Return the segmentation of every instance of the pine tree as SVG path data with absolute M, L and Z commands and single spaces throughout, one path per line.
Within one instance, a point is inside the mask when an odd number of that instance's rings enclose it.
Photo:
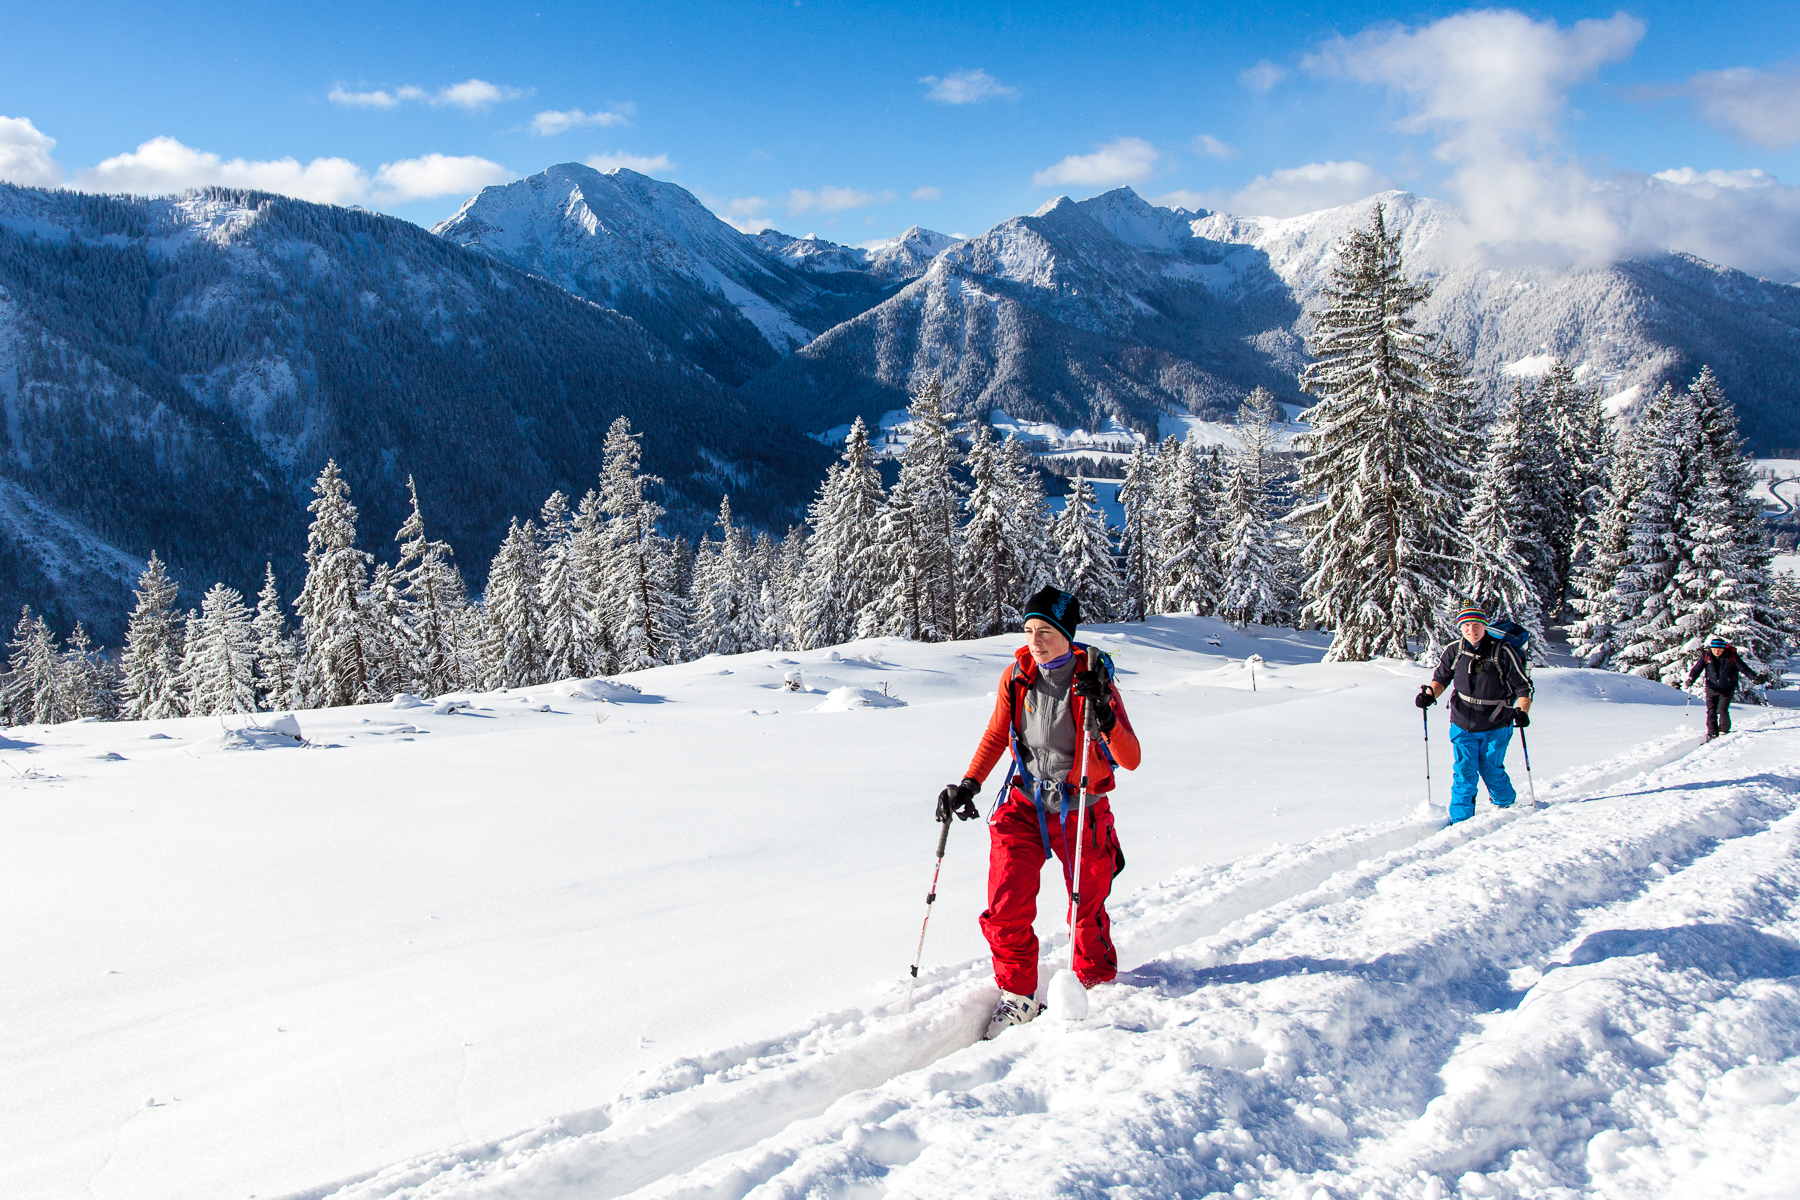
M 1010 434 L 1001 442 L 999 466 L 1011 518 L 1009 535 L 1019 567 L 1013 592 L 1021 603 L 1053 580 L 1056 569 L 1056 551 L 1050 536 L 1051 514 L 1041 477 L 1030 452 L 1016 436 Z M 1009 629 L 1018 627 L 1019 619 L 1016 609 L 1009 616 Z
M 1529 430 L 1531 405 L 1522 388 L 1516 388 L 1497 416 L 1461 527 L 1468 557 L 1454 593 L 1446 598 L 1444 629 L 1452 627 L 1455 609 L 1468 603 L 1511 618 L 1529 630 L 1532 660 L 1546 665 L 1543 602 L 1532 566 L 1548 562 L 1551 553 L 1542 540 L 1542 508 L 1533 502 L 1534 478 L 1542 468 Z
M 365 689 L 371 699 L 389 698 L 412 690 L 412 669 L 411 634 L 407 624 L 409 615 L 402 593 L 403 580 L 393 566 L 384 562 L 377 563 L 363 598 L 364 630 L 363 642 L 367 674 Z
M 641 446 L 623 415 L 615 420 L 606 439 L 600 489 L 600 510 L 606 517 L 604 576 L 608 585 L 601 597 L 601 609 L 611 620 L 611 641 L 615 649 L 618 670 L 626 672 L 682 661 L 688 633 L 688 616 L 677 589 L 678 566 L 675 547 L 657 534 L 657 521 L 665 511 L 645 494 L 648 488 L 664 481 L 640 472 Z
M 1077 478 L 1065 506 L 1052 525 L 1058 556 L 1058 573 L 1063 589 L 1078 595 L 1086 622 L 1113 621 L 1118 606 L 1121 584 L 1110 535 L 1091 483 L 1086 478 Z
M 0 696 L 0 706 L 4 707 L 8 725 L 51 724 L 69 719 L 74 715 L 64 688 L 55 636 L 41 617 L 32 615 L 29 606 L 25 606 L 15 627 L 13 639 L 9 646 L 9 669 Z
M 1784 686 L 1774 664 L 1784 659 L 1796 629 L 1774 595 L 1770 548 L 1764 537 L 1759 504 L 1752 492 L 1754 482 L 1738 431 L 1737 417 L 1710 367 L 1704 367 L 1689 389 L 1700 430 L 1705 466 L 1696 558 L 1702 569 L 1683 647 L 1689 661 L 1697 657 L 1705 640 L 1715 635 L 1725 637 L 1737 650 L 1743 670 L 1739 693 L 1751 702 L 1763 703 L 1765 688 Z
M 1554 394 L 1561 397 L 1556 423 L 1560 455 L 1567 477 L 1565 493 L 1570 499 L 1571 511 L 1559 533 L 1568 538 L 1567 560 L 1560 564 L 1564 588 L 1560 603 L 1553 597 L 1550 604 L 1559 608 L 1574 608 L 1578 613 L 1588 577 L 1597 568 L 1597 555 L 1618 445 L 1617 426 L 1608 415 L 1599 388 L 1581 389 L 1554 382 Z
M 560 490 L 553 492 L 542 507 L 543 544 L 537 602 L 543 625 L 544 675 L 551 680 L 586 677 L 594 673 L 596 598 L 587 593 L 580 560 L 583 549 L 577 540 L 567 498 Z
M 128 621 L 126 643 L 122 658 L 124 715 L 128 719 L 158 719 L 183 715 L 176 681 L 181 660 L 182 644 L 174 608 L 177 590 L 153 550 L 135 590 L 136 605 Z
M 1541 533 L 1549 554 L 1543 586 L 1546 621 L 1557 620 L 1568 605 L 1577 566 L 1577 552 L 1584 538 L 1594 527 L 1609 447 L 1609 425 L 1598 389 L 1581 388 L 1568 364 L 1558 357 L 1537 384 L 1533 403 L 1551 433 L 1537 481 L 1547 518 Z
M 859 617 L 858 636 L 901 635 L 913 640 L 939 641 L 960 636 L 955 578 L 957 560 L 960 489 L 952 473 L 961 460 L 949 424 L 947 401 L 940 380 L 934 375 L 909 405 L 910 440 L 902 452 L 900 474 L 880 516 L 877 548 L 892 584 Z
M 770 602 L 764 606 L 764 641 L 768 648 L 793 651 L 804 648 L 805 566 L 811 550 L 805 525 L 792 526 L 776 548 L 770 578 Z
M 221 584 L 215 584 L 204 596 L 198 618 L 190 614 L 190 634 L 185 651 L 181 678 L 190 714 L 197 716 L 256 712 L 257 708 L 255 685 L 257 640 L 250 613 L 240 592 Z
M 749 570 L 742 531 L 733 525 L 728 496 L 721 499 L 717 527 L 722 535 L 717 543 L 709 539 L 702 542 L 696 560 L 693 585 L 694 621 L 693 651 L 697 654 L 736 654 L 755 648 L 758 623 L 749 590 Z
M 117 713 L 117 704 L 115 672 L 107 664 L 101 651 L 93 645 L 83 625 L 77 622 L 67 640 L 58 665 L 59 685 L 70 718 L 112 719 Z
M 1620 587 L 1620 578 L 1632 561 L 1633 515 L 1645 485 L 1640 435 L 1616 426 L 1608 430 L 1608 469 L 1597 498 L 1598 512 L 1576 554 L 1578 565 L 1573 582 L 1575 597 L 1571 604 L 1582 616 L 1568 627 L 1574 656 L 1581 665 L 1591 668 L 1609 668 L 1620 645 L 1619 637 L 1637 610 L 1636 593 Z
M 298 655 L 294 640 L 289 633 L 271 563 L 265 563 L 265 585 L 260 593 L 252 628 L 256 641 L 254 684 L 259 710 L 278 711 L 292 706 Z
M 1470 475 L 1461 432 L 1467 421 L 1457 362 L 1417 329 L 1412 312 L 1427 298 L 1429 289 L 1404 278 L 1399 234 L 1386 231 L 1384 208 L 1378 205 L 1369 229 L 1355 231 L 1341 243 L 1323 308 L 1311 313 L 1316 333 L 1308 346 L 1316 361 L 1303 373 L 1302 388 L 1319 398 L 1308 414 L 1312 430 L 1302 439 L 1301 492 L 1308 498 L 1289 519 L 1309 535 L 1304 552 L 1306 614 L 1336 630 L 1327 661 L 1361 661 L 1378 655 L 1411 656 L 1413 641 L 1431 642 L 1437 613 L 1462 559 L 1458 520 Z
M 473 636 L 468 627 L 468 599 L 462 577 L 450 559 L 453 552 L 448 543 L 427 538 L 415 486 L 409 475 L 410 514 L 394 538 L 401 543 L 401 554 L 396 566 L 402 606 L 401 624 L 410 648 L 405 690 L 431 696 L 475 685 L 476 673 L 472 661 Z
M 1155 540 L 1158 551 L 1157 586 L 1152 600 L 1157 613 L 1200 613 L 1216 602 L 1216 595 L 1207 594 L 1209 575 L 1207 560 L 1217 552 L 1211 543 L 1215 524 L 1207 513 L 1214 499 L 1209 464 L 1196 439 L 1180 442 L 1171 437 L 1165 440 L 1158 457 L 1157 505 L 1160 515 Z
M 491 564 L 482 605 L 488 621 L 487 639 L 483 647 L 482 667 L 485 686 L 492 688 L 526 687 L 546 682 L 542 615 L 538 603 L 538 587 L 541 569 L 541 553 L 535 524 L 514 519 Z
M 1225 491 L 1225 521 L 1222 535 L 1223 584 L 1219 604 L 1220 615 L 1239 626 L 1269 623 L 1286 609 L 1287 574 L 1283 565 L 1284 552 L 1270 508 L 1276 423 L 1280 413 L 1272 394 L 1258 386 L 1240 409 L 1238 423 L 1239 445 L 1232 459 Z
M 963 582 L 964 626 L 973 636 L 986 637 L 1005 632 L 1016 625 L 1013 602 L 1026 594 L 1018 590 L 1020 565 L 1012 534 L 1014 525 L 1013 498 L 999 446 L 986 425 L 981 425 L 966 455 L 971 485 L 965 504 L 967 516 L 962 538 L 963 563 L 959 574 Z
M 1638 444 L 1643 448 L 1645 484 L 1631 513 L 1630 560 L 1613 587 L 1628 615 L 1617 635 L 1622 644 L 1613 657 L 1613 668 L 1679 686 L 1684 680 L 1693 632 L 1687 618 L 1704 593 L 1704 576 L 1709 567 L 1704 554 L 1701 510 L 1705 502 L 1706 465 L 1698 415 L 1691 392 L 1677 393 L 1666 384 L 1650 404 L 1639 430 Z
M 1123 562 L 1119 620 L 1142 621 L 1151 612 L 1157 557 L 1153 536 L 1157 526 L 1157 461 L 1154 449 L 1148 450 L 1142 444 L 1134 445 L 1118 494 L 1124 517 L 1121 535 L 1121 557 Z
M 354 704 L 371 698 L 365 648 L 367 615 L 364 611 L 367 572 L 372 556 L 355 548 L 357 510 L 349 499 L 349 488 L 333 460 L 328 462 L 312 489 L 316 498 L 307 508 L 315 516 L 308 531 L 307 573 L 303 588 L 293 605 L 300 618 L 301 650 L 295 689 L 298 702 L 304 707 L 327 707 Z
M 597 489 L 589 489 L 576 507 L 569 558 L 575 575 L 575 587 L 588 606 L 586 629 L 588 638 L 586 671 L 593 675 L 609 675 L 617 670 L 617 655 L 613 640 L 617 612 L 608 607 L 610 580 L 606 522 Z

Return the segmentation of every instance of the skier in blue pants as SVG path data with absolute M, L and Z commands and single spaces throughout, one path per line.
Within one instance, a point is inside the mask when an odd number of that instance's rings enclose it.
M 1451 740 L 1454 756 L 1450 811 L 1452 823 L 1470 818 L 1474 813 L 1478 779 L 1486 783 L 1491 802 L 1500 809 L 1512 806 L 1517 795 L 1503 763 L 1514 726 L 1528 726 L 1533 687 L 1526 665 L 1517 650 L 1489 634 L 1487 613 L 1470 607 L 1457 615 L 1461 638 L 1444 652 L 1429 684 L 1424 685 L 1414 703 L 1421 709 L 1429 708 L 1446 688 L 1450 689 Z

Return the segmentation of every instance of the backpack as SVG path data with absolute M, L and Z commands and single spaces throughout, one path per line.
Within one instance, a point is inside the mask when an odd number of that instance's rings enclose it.
M 1530 660 L 1528 652 L 1530 633 L 1526 628 L 1507 618 L 1496 618 L 1488 627 L 1489 632 L 1496 636 L 1502 643 L 1515 651 L 1524 671 L 1529 675 L 1530 669 Z

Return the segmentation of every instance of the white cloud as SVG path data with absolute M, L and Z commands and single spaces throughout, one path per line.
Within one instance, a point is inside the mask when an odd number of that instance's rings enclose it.
M 398 88 L 391 91 L 381 89 L 354 93 L 337 84 L 328 94 L 328 100 L 333 103 L 354 107 L 380 108 L 384 109 L 396 107 L 403 101 L 425 99 L 428 94 L 421 89 L 409 86 Z
M 788 216 L 795 216 L 811 211 L 830 213 L 891 202 L 895 194 L 890 191 L 875 193 L 851 188 L 824 186 L 816 192 L 805 189 L 792 189 L 785 204 Z
M 1735 170 L 1730 171 L 1717 169 L 1700 172 L 1690 168 L 1685 167 L 1670 169 L 1655 173 L 1653 178 L 1667 183 L 1685 186 L 1704 184 L 1722 188 L 1763 188 L 1777 185 L 1776 179 L 1759 169 Z
M 1236 156 L 1238 152 L 1236 148 L 1208 134 L 1200 134 L 1190 143 L 1195 152 L 1217 159 L 1226 159 Z
M 666 174 L 675 170 L 676 166 L 665 153 L 652 156 L 633 155 L 623 152 L 593 154 L 584 161 L 589 166 L 602 172 L 622 168 L 648 175 Z
M 752 234 L 773 226 L 774 222 L 770 215 L 775 203 L 765 198 L 753 196 L 734 198 L 718 197 L 700 191 L 699 197 L 718 217 L 742 232 Z
M 633 108 L 629 105 L 618 105 L 607 111 L 587 112 L 577 109 L 540 112 L 533 117 L 529 127 L 534 136 L 552 136 L 576 127 L 607 127 L 628 125 Z
M 1147 141 L 1134 137 L 1122 137 L 1087 155 L 1071 155 L 1050 167 L 1033 174 L 1032 183 L 1036 186 L 1102 186 L 1138 183 L 1152 176 L 1161 153 Z
M 391 109 L 406 101 L 422 101 L 431 105 L 459 107 L 469 111 L 479 111 L 494 103 L 522 98 L 530 93 L 523 90 L 472 78 L 461 83 L 443 87 L 434 93 L 412 85 L 386 90 L 352 91 L 335 84 L 326 97 L 333 103 L 353 107 Z
M 1385 25 L 1327 43 L 1304 63 L 1310 71 L 1385 86 L 1403 97 L 1411 109 L 1398 128 L 1436 137 L 1435 156 L 1455 167 L 1446 183 L 1459 200 L 1473 240 L 1496 250 L 1531 255 L 1566 253 L 1605 258 L 1618 251 L 1617 229 L 1583 167 L 1557 154 L 1568 90 L 1607 63 L 1628 57 L 1645 32 L 1643 22 L 1622 12 L 1604 20 L 1583 20 L 1566 27 L 1506 9 L 1464 12 L 1421 27 Z
M 1267 93 L 1288 75 L 1287 70 L 1265 59 L 1239 73 L 1240 83 L 1249 90 L 1259 94 Z
M 922 186 L 909 194 L 912 199 L 924 201 L 935 201 L 941 198 L 942 192 L 940 188 L 933 186 Z
M 1238 215 L 1291 217 L 1347 204 L 1393 187 L 1391 182 L 1370 166 L 1362 163 L 1331 161 L 1273 170 L 1235 191 L 1198 192 L 1180 189 L 1151 199 L 1152 203 L 1166 207 L 1223 211 Z
M 444 87 L 429 100 L 433 105 L 458 107 L 471 111 L 477 111 L 495 103 L 521 98 L 528 93 L 520 89 L 495 84 L 472 78 L 461 83 Z
M 362 168 L 340 157 L 319 157 L 303 166 L 292 156 L 274 160 L 222 159 L 220 155 L 193 149 L 166 135 L 143 142 L 135 151 L 114 156 L 76 174 L 75 184 L 84 190 L 149 194 L 167 194 L 205 186 L 224 186 L 266 191 L 324 203 L 349 204 L 360 202 L 368 197 L 368 176 Z
M 466 194 L 513 178 L 512 174 L 499 164 L 476 156 L 448 156 L 438 153 L 430 153 L 420 157 L 383 164 L 375 174 L 371 198 L 381 203 L 402 203 L 412 200 L 451 194 Z
M 1002 83 L 981 69 L 969 69 L 950 73 L 944 77 L 930 76 L 921 77 L 919 82 L 929 85 L 925 98 L 940 103 L 954 105 L 970 104 L 993 98 L 1012 98 L 1018 96 L 1018 89 Z
M 206 186 L 225 186 L 270 192 L 310 201 L 344 205 L 368 202 L 390 204 L 448 194 L 465 193 L 511 178 L 511 173 L 496 163 L 477 157 L 434 154 L 382 164 L 372 176 L 359 165 L 340 157 L 319 157 L 304 165 L 290 156 L 274 160 L 223 159 L 217 154 L 200 151 L 167 136 L 147 140 L 134 151 L 112 157 L 76 175 L 75 185 L 89 191 L 168 194 Z
M 0 181 L 26 186 L 55 187 L 63 181 L 63 170 L 51 155 L 57 141 L 37 130 L 30 119 L 0 116 Z
M 1684 167 L 1661 171 L 1650 177 L 1623 175 L 1602 182 L 1595 190 L 1614 225 L 1616 243 L 1624 253 L 1672 249 L 1790 283 L 1800 276 L 1800 188 L 1789 186 L 1759 170 L 1696 170 Z
M 1745 141 L 1773 150 L 1785 150 L 1800 142 L 1800 65 L 1789 63 L 1777 71 L 1737 68 L 1696 74 L 1683 85 L 1664 93 L 1689 96 L 1701 117 Z

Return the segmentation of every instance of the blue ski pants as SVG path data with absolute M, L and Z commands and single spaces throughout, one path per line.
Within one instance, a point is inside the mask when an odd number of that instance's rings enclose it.
M 1508 807 L 1514 803 L 1517 794 L 1504 766 L 1504 758 L 1513 733 L 1513 726 L 1509 725 L 1485 732 L 1471 732 L 1452 724 L 1449 733 L 1454 754 L 1453 775 L 1449 813 L 1452 822 L 1465 820 L 1474 815 L 1478 778 L 1486 783 L 1491 802 L 1497 807 Z

